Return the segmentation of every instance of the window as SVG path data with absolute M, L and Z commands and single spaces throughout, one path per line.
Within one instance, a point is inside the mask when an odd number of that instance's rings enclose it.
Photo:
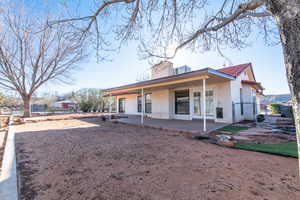
M 206 114 L 209 115 L 214 115 L 214 104 L 213 91 L 206 91 Z
M 201 93 L 199 92 L 194 92 L 194 114 L 197 115 L 201 115 Z
M 125 98 L 120 98 L 119 101 L 119 113 L 124 113 L 125 111 Z
M 175 114 L 189 115 L 189 90 L 183 90 L 181 91 L 175 91 Z
M 149 93 L 147 94 L 145 94 L 145 113 L 151 113 L 152 109 L 151 94 Z
M 143 97 L 139 96 L 137 98 L 137 108 L 138 112 L 142 112 L 142 98 Z

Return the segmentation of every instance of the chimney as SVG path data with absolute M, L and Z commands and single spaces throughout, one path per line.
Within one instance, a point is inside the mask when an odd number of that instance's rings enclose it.
M 151 79 L 155 79 L 164 77 L 173 75 L 173 63 L 168 61 L 163 61 L 151 67 Z

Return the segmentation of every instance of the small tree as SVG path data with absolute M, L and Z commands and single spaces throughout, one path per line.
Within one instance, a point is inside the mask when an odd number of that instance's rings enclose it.
M 67 83 L 70 79 L 71 73 L 77 66 L 75 65 L 86 57 L 83 52 L 84 46 L 82 41 L 75 34 L 70 32 L 69 27 L 65 24 L 57 24 L 49 26 L 50 16 L 35 16 L 24 8 L 18 10 L 15 6 L 12 12 L 9 8 L 1 12 L 2 25 L 0 35 L 0 86 L 12 90 L 17 91 L 23 100 L 24 108 L 24 117 L 28 117 L 31 115 L 30 104 L 32 95 L 43 85 L 47 82 L 55 80 Z
M 74 98 L 79 104 L 80 108 L 83 112 L 92 112 L 103 111 L 106 104 L 106 99 L 107 98 L 103 97 L 103 93 L 101 89 L 92 88 L 88 88 L 86 89 L 82 89 L 76 92 L 75 91 Z
M 275 103 L 274 104 L 270 104 L 270 107 L 273 114 L 280 114 L 280 106 L 282 105 Z

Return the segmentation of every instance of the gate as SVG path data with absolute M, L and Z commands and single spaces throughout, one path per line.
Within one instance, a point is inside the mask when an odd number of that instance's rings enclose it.
M 256 120 L 257 110 L 257 106 L 259 106 L 259 104 L 251 102 L 246 102 L 236 103 L 232 102 L 232 110 L 233 122 L 236 122 L 244 120 Z

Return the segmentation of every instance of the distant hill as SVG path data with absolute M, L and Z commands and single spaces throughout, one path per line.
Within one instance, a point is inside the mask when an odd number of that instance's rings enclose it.
M 267 105 L 273 103 L 279 103 L 286 102 L 291 100 L 291 95 L 289 94 L 280 94 L 278 95 L 266 95 L 262 97 L 261 98 L 261 104 L 265 104 Z

